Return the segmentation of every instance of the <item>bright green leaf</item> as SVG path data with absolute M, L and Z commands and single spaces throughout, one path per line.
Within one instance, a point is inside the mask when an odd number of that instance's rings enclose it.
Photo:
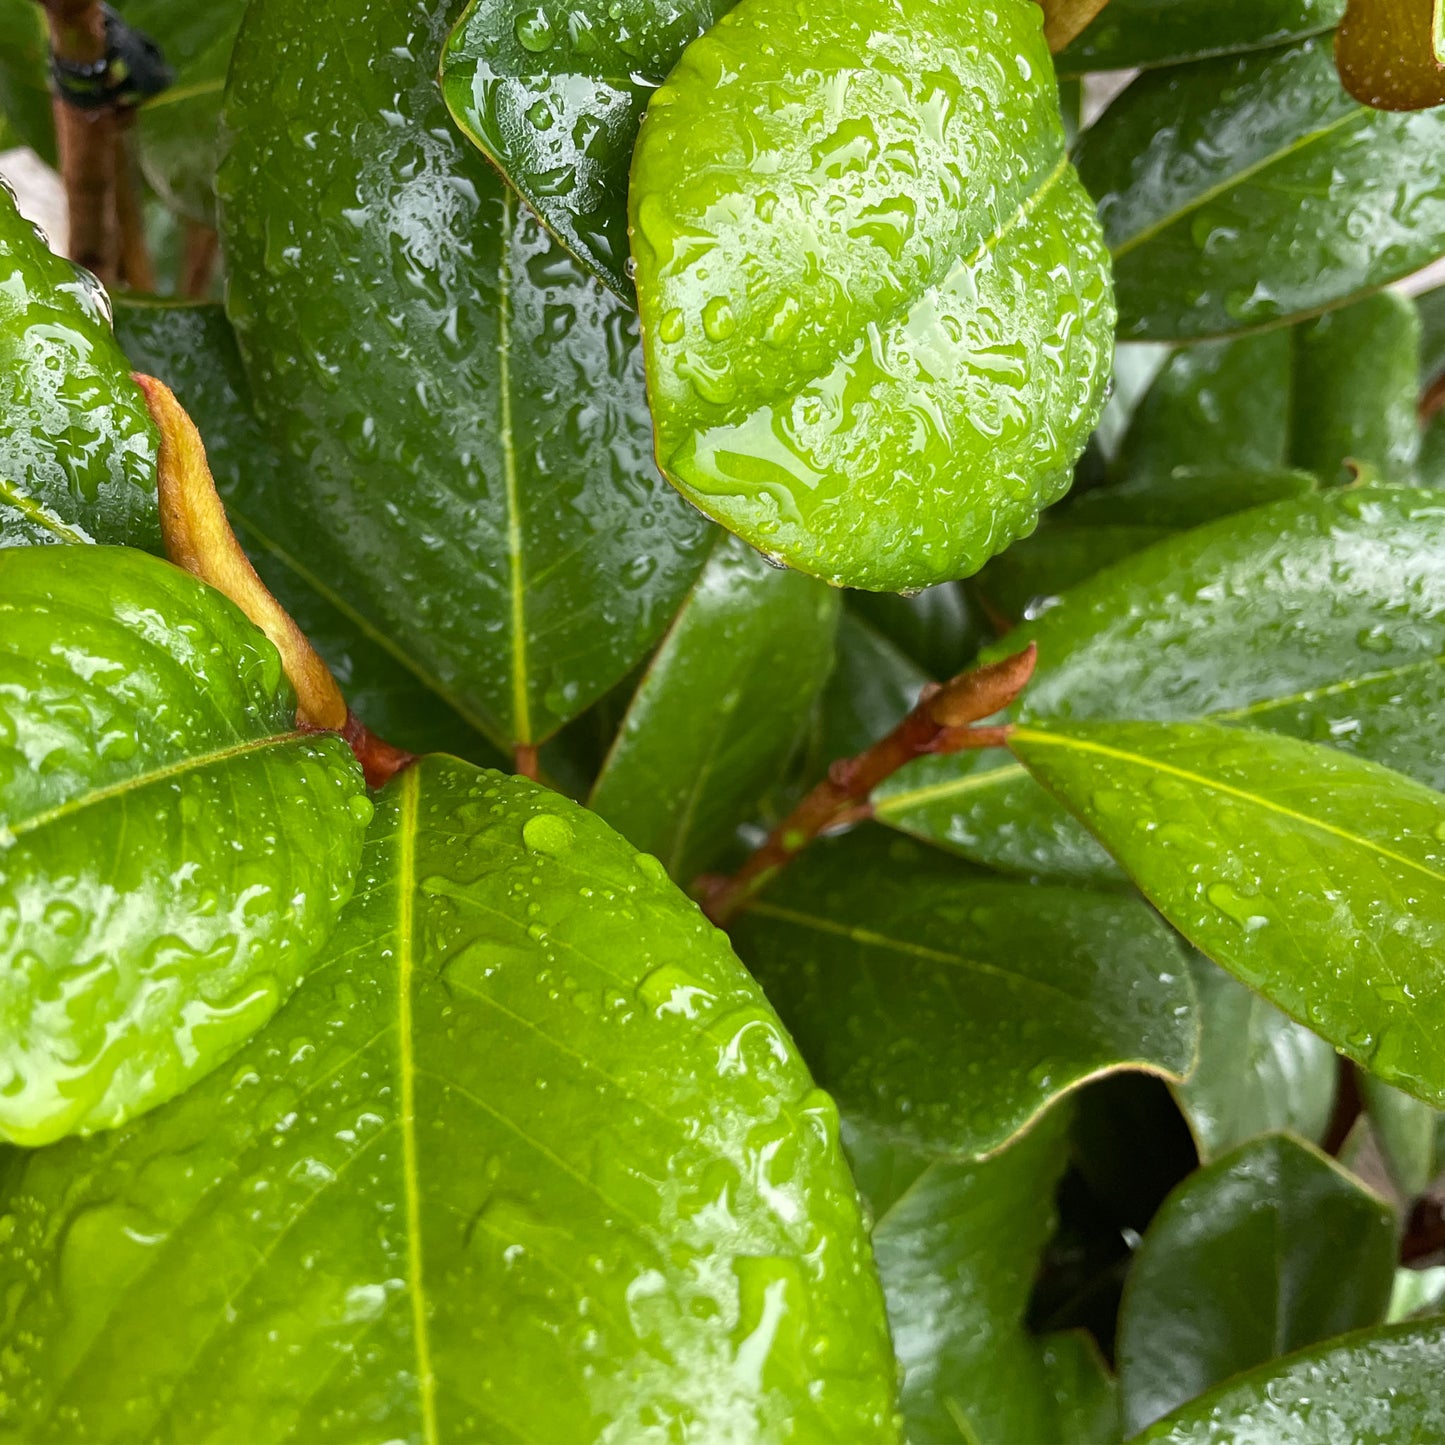
M 1335 72 L 1329 37 L 1321 36 L 1298 45 L 1148 74 L 1135 81 L 1082 139 L 1076 153 L 1081 177 L 1097 200 L 1115 265 L 1121 337 L 1189 340 L 1238 332 L 1316 313 L 1379 288 L 1445 253 L 1445 191 L 1436 161 L 1445 141 L 1445 110 L 1391 116 L 1359 105 L 1343 91 Z
M 357 7 L 343 0 L 300 8 L 286 0 L 251 5 L 232 65 L 226 117 L 234 138 L 219 181 L 228 264 L 228 301 L 260 410 L 283 454 L 300 465 L 287 544 L 440 692 L 502 744 L 541 742 L 627 674 L 659 637 L 701 567 L 711 531 L 656 475 L 635 318 L 543 233 L 477 153 L 451 130 L 433 75 L 454 0 Z M 318 137 L 324 123 L 343 146 Z
M 890 1443 L 894 1380 L 881 1300 L 830 1100 L 816 1089 L 754 983 L 691 903 L 598 819 L 538 787 L 435 757 L 401 774 L 380 797 L 357 892 L 328 954 L 282 1015 L 230 1067 L 112 1139 L 47 1150 L 12 1166 L 5 1204 L 14 1225 L 0 1245 L 7 1375 L 0 1427 L 28 1441 L 234 1440 L 643 1441 L 674 1427 L 700 1440 Z
M 230 1056 L 284 1001 L 328 937 L 352 886 L 369 808 L 356 761 L 340 738 L 296 732 L 295 700 L 274 647 L 226 600 L 168 564 L 123 548 L 16 548 L 0 551 L 0 1082 L 0 1137 L 29 1145 L 115 1125 L 175 1095 Z
M 1388 1305 L 1395 1262 L 1395 1220 L 1388 1205 L 1322 1154 L 1284 1135 L 1256 1139 L 1190 1177 L 1165 1202 L 1136 1252 L 1124 1294 L 1117 1345 L 1125 1429 L 1132 1434 L 1233 1375 L 1338 1334 L 1380 1322 Z
M 635 154 L 629 205 L 649 388 L 662 468 L 692 502 L 753 544 L 802 571 L 842 585 L 897 592 L 967 575 L 1033 525 L 1040 508 L 1059 497 L 1100 413 L 1112 346 L 1112 300 L 1092 207 L 1068 161 L 1053 74 L 1033 0 L 809 0 L 803 10 L 782 0 L 744 0 L 689 50 L 651 102 Z
M 1296 739 L 1207 723 L 1053 723 L 1016 729 L 1009 744 L 1017 756 L 1090 827 L 1160 912 L 1199 950 L 1379 1077 L 1439 1106 L 1445 1105 L 1445 1034 L 1435 1016 L 1438 961 L 1445 932 L 1445 795 L 1364 759 Z

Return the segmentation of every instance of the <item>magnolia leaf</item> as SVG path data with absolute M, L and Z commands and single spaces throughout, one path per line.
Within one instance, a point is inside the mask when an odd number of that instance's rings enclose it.
M 702 1440 L 893 1440 L 893 1367 L 880 1294 L 830 1101 L 813 1083 L 758 989 L 696 907 L 597 818 L 542 788 L 435 757 L 404 771 L 379 797 L 355 898 L 323 960 L 283 1013 L 227 1068 L 102 1144 L 68 1144 L 12 1165 L 4 1202 L 13 1224 L 0 1247 L 7 1371 L 0 1427 L 29 1441 L 235 1438 L 239 1440 L 642 1441 L 674 1426 Z
M 1335 37 L 1336 62 L 1342 82 L 1351 95 L 1368 106 L 1387 111 L 1409 111 L 1425 109 L 1445 103 L 1445 58 L 1442 52 L 1442 37 L 1445 33 L 1445 0 L 1351 0 Z
M 160 539 L 156 503 L 156 432 L 110 329 L 108 298 L 91 275 L 52 253 L 37 229 L 21 216 L 8 189 L 0 183 L 0 543 L 91 540 L 159 549 Z
M 1329 1337 L 1382 1321 L 1390 1297 L 1395 1263 L 1395 1220 L 1390 1207 L 1327 1157 L 1289 1137 L 1277 1135 L 1254 1140 L 1189 1177 L 1164 1203 L 1136 1252 L 1124 1294 L 1117 1345 L 1125 1429 L 1131 1434 L 1233 1375 Z
M 814 844 L 733 926 L 738 949 L 773 1001 L 820 1079 L 847 1112 L 862 1112 L 897 1141 L 962 1158 L 989 1155 L 1032 1124 L 1055 1100 L 1100 1074 L 1128 1068 L 1180 1079 L 1193 1068 L 1198 1040 L 1194 995 L 1184 956 L 1173 938 L 1135 898 L 1001 880 L 949 857 L 870 828 L 835 842 Z
M 971 604 L 962 585 L 948 582 L 911 595 L 859 592 L 848 594 L 847 606 L 935 680 L 943 681 L 958 675 L 971 664 L 986 639 L 992 635 L 977 608 Z
M 1370 1071 L 1437 1106 L 1445 1105 L 1445 1036 L 1436 1018 L 1442 1007 L 1438 962 L 1445 930 L 1445 795 L 1381 766 L 1314 743 L 1216 724 L 1052 722 L 1014 730 L 1009 745 L 1026 766 L 1089 826 L 1159 911 L 1202 952 Z
M 1439 185 L 1436 160 L 1445 141 L 1445 111 L 1391 115 L 1362 106 L 1345 93 L 1335 72 L 1328 35 L 1294 45 L 1147 74 L 1134 81 L 1082 138 L 1076 153 L 1081 178 L 1096 198 L 1114 263 L 1122 338 L 1189 340 L 1234 333 L 1310 315 L 1378 289 L 1445 252 L 1445 189 Z
M 1040 663 L 1015 715 L 1023 721 L 1125 717 L 1164 720 L 1211 718 L 1331 742 L 1435 786 L 1445 786 L 1445 769 L 1433 720 L 1445 699 L 1445 515 L 1434 492 L 1377 486 L 1339 491 L 1242 514 L 1165 541 L 1087 581 L 988 656 L 997 657 L 1036 642 Z M 987 751 L 910 764 L 880 790 L 874 810 L 881 821 L 960 850 L 978 861 L 1015 871 L 1100 880 L 1117 874 L 1080 828 L 1003 754 Z
M 284 1001 L 328 937 L 353 884 L 369 806 L 356 760 L 340 738 L 295 731 L 295 700 L 274 648 L 227 600 L 168 564 L 124 548 L 17 548 L 0 551 L 0 1025 L 0 1137 L 28 1145 L 113 1126 L 169 1098 L 227 1059 Z
M 232 64 L 226 116 L 233 139 L 219 179 L 231 312 L 260 413 L 296 477 L 285 543 L 439 693 L 502 746 L 538 744 L 626 676 L 659 638 L 703 563 L 711 529 L 656 475 L 635 318 L 547 237 L 472 147 L 453 135 L 433 77 L 452 0 L 413 0 L 358 9 L 346 0 L 326 0 L 301 12 L 288 0 L 251 4 Z M 318 116 L 345 144 L 318 143 Z
M 48 33 L 43 11 L 30 0 L 0 0 L 0 118 L 8 122 L 15 136 L 8 144 L 31 146 L 48 164 L 56 160 L 56 141 L 48 76 Z
M 1391 1179 L 1403 1198 L 1408 1201 L 1423 1193 L 1436 1176 L 1436 1137 L 1439 1114 L 1427 1104 L 1385 1084 L 1368 1074 L 1361 1074 L 1358 1082 L 1372 1130 Z
M 745 0 L 691 47 L 651 102 L 635 154 L 629 203 L 649 390 L 662 470 L 697 507 L 776 559 L 833 583 L 880 591 L 908 590 L 967 575 L 1035 523 L 1040 508 L 1060 497 L 1101 409 L 1112 347 L 1113 303 L 1092 206 L 1069 162 L 1052 71 L 1033 0 L 810 0 L 804 13 L 782 0 Z
M 838 594 L 800 575 L 779 572 L 733 538 L 721 541 L 641 681 L 588 804 L 636 846 L 658 856 L 675 878 L 685 882 L 714 860 L 718 848 L 751 813 L 796 750 L 832 664 L 839 611 Z
M 820 701 L 810 752 L 810 777 L 821 778 L 835 760 L 857 756 L 893 730 L 915 706 L 930 677 L 881 634 L 845 606 L 839 623 L 835 664 Z

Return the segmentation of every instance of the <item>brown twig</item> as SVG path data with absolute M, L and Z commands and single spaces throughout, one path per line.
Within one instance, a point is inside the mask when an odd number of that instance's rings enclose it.
M 514 749 L 514 773 L 535 782 L 540 780 L 540 769 L 538 748 L 533 745 L 518 743 Z
M 186 223 L 184 255 L 180 283 L 181 294 L 188 299 L 203 300 L 210 296 L 219 252 L 219 237 L 215 228 L 191 221 Z
M 133 176 L 128 137 L 134 118 L 133 111 L 116 112 L 114 184 L 118 242 L 118 279 L 132 290 L 149 293 L 156 292 L 156 277 L 144 229 L 144 224 Z
M 1010 730 L 1005 726 L 979 727 L 975 724 L 1004 710 L 1021 692 L 1032 676 L 1038 656 L 1033 644 L 1006 660 L 960 675 L 948 683 L 926 689 L 913 710 L 890 734 L 858 756 L 833 763 L 824 779 L 773 832 L 735 875 L 700 880 L 703 910 L 720 926 L 729 921 L 814 839 L 833 828 L 869 815 L 869 799 L 876 788 L 905 765 L 921 757 L 1004 745 Z
M 1441 373 L 1425 390 L 1420 400 L 1418 410 L 1419 420 L 1422 425 L 1428 425 L 1445 407 L 1445 373 Z

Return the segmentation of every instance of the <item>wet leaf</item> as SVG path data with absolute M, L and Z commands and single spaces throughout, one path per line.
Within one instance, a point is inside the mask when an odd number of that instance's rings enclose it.
M 839 611 L 838 594 L 802 576 L 777 571 L 737 540 L 726 537 L 718 546 L 639 685 L 591 797 L 589 805 L 637 847 L 660 858 L 672 876 L 686 883 L 709 864 L 738 825 L 749 820 L 763 794 L 775 783 L 802 739 L 815 703 L 831 669 Z
M 1395 1261 L 1395 1222 L 1389 1206 L 1322 1154 L 1284 1135 L 1254 1140 L 1190 1177 L 1167 1200 L 1138 1247 L 1125 1291 L 1117 1347 L 1125 1428 L 1131 1435 L 1233 1375 L 1338 1334 L 1380 1322 L 1389 1300 Z
M 1197 1036 L 1193 991 L 1183 953 L 1167 930 L 1134 898 L 1004 881 L 948 856 L 870 829 L 812 848 L 733 926 L 737 947 L 781 1014 L 822 1084 L 835 1094 L 845 1112 L 863 1113 L 900 1143 L 973 1158 L 1000 1149 L 1061 1096 L 1101 1073 L 1128 1067 L 1180 1079 L 1194 1064 Z
M 1332 743 L 1436 786 L 1445 786 L 1434 716 L 1445 699 L 1445 517 L 1435 492 L 1383 487 L 1339 491 L 1243 514 L 1168 540 L 1090 579 L 993 652 L 994 657 L 1036 641 L 1041 662 L 1016 714 L 1025 721 L 1058 718 L 1217 719 Z M 979 861 L 1016 871 L 1100 880 L 1114 870 L 1070 818 L 999 752 L 987 752 L 911 764 L 880 790 L 876 811 L 881 821 L 958 849 Z
M 1409 1201 L 1423 1192 L 1436 1176 L 1436 1132 L 1439 1115 L 1427 1104 L 1385 1084 L 1368 1074 L 1361 1074 L 1358 1082 L 1373 1132 L 1391 1179 L 1403 1198 Z
M 1445 1434 L 1445 1406 L 1438 1387 L 1440 1362 L 1445 1355 L 1445 1320 L 1386 1327 L 1359 1333 L 1250 1372 L 1189 1403 L 1139 1437 L 1138 1445 L 1217 1445 L 1221 1422 L 1248 1420 L 1257 1437 L 1274 1445 L 1329 1445 L 1344 1439 L 1363 1441 L 1429 1440 Z
M 946 681 L 969 667 L 989 634 L 983 617 L 970 602 L 961 584 L 945 583 L 912 595 L 854 592 L 846 597 L 846 606 L 937 681 Z
M 835 583 L 880 591 L 908 590 L 967 575 L 1033 525 L 1039 509 L 1060 496 L 1101 408 L 1113 341 L 1110 286 L 1091 208 L 1066 155 L 1055 84 L 1033 1 L 811 0 L 804 15 L 777 0 L 745 0 L 689 50 L 651 102 L 634 160 L 630 207 L 648 381 L 662 469 L 701 510 L 792 567 Z
M 2 1424 L 28 1440 L 236 1439 L 643 1440 L 663 1417 L 706 1439 L 892 1441 L 893 1369 L 880 1297 L 830 1101 L 816 1089 L 761 995 L 718 935 L 660 872 L 591 815 L 538 787 L 435 757 L 405 772 L 380 794 L 356 895 L 325 958 L 281 1016 L 223 1071 L 101 1145 L 62 1145 L 11 1167 L 0 1271 L 10 1308 L 0 1334 L 9 1353 Z
M 108 299 L 91 276 L 51 252 L 37 230 L 18 213 L 9 190 L 0 183 L 0 543 L 89 540 L 159 549 L 155 474 L 157 438 L 144 402 L 110 330 Z
M 1390 115 L 1361 106 L 1343 91 L 1335 72 L 1328 35 L 1295 45 L 1147 74 L 1137 79 L 1084 136 L 1075 154 L 1081 177 L 1097 199 L 1115 269 L 1122 338 L 1189 340 L 1240 332 L 1316 313 L 1370 292 L 1418 268 L 1445 251 L 1445 187 L 1440 186 L 1437 159 L 1445 139 L 1445 111 Z
M 1445 4 L 1440 0 L 1350 0 L 1335 40 L 1337 68 L 1346 90 L 1364 104 L 1387 111 L 1408 111 L 1430 108 L 1445 102 Z
M 369 806 L 356 760 L 339 738 L 295 732 L 295 701 L 275 650 L 228 601 L 170 565 L 135 551 L 95 547 L 15 548 L 0 551 L 0 1063 L 0 1138 L 31 1145 L 115 1125 L 177 1094 L 233 1054 L 280 1006 L 324 944 L 352 887 Z
M 810 776 L 821 779 L 832 762 L 860 754 L 896 727 L 916 704 L 930 677 L 869 624 L 845 607 L 840 618 L 834 667 L 820 700 L 811 748 Z
M 1052 723 L 1015 730 L 1009 745 L 1030 770 L 1086 822 L 1158 910 L 1202 952 L 1380 1078 L 1439 1106 L 1445 1103 L 1445 1048 L 1433 1018 L 1437 961 L 1445 930 L 1445 796 L 1388 769 L 1327 747 L 1277 735 L 1207 723 Z
M 15 135 L 10 144 L 27 144 L 49 164 L 56 163 L 56 142 L 48 77 L 48 35 L 43 11 L 30 0 L 0 0 L 0 118 L 8 122 Z
M 256 415 L 234 336 L 219 304 L 162 302 L 121 298 L 115 303 L 116 335 L 134 370 L 158 377 L 170 385 L 201 431 L 210 465 L 231 521 L 263 579 L 325 659 L 341 685 L 351 709 L 380 737 L 414 753 L 445 751 L 483 764 L 503 761 L 496 748 L 411 670 L 414 664 L 315 574 L 293 543 L 293 499 L 304 482 L 303 469 L 278 457 Z
M 288 541 L 335 592 L 452 704 L 502 745 L 540 742 L 624 677 L 659 638 L 702 564 L 710 531 L 655 473 L 635 319 L 547 237 L 469 144 L 453 135 L 432 76 L 455 5 L 448 0 L 357 7 L 335 0 L 302 10 L 285 0 L 251 5 L 232 66 L 226 121 L 236 136 L 219 180 L 228 263 L 228 299 L 259 409 L 284 457 L 301 465 Z
M 1199 1064 L 1187 1081 L 1174 1086 L 1174 1094 L 1195 1138 L 1201 1157 L 1205 1162 L 1261 1134 L 1285 1130 L 1312 1143 L 1322 1142 L 1331 1120 L 1338 1079 L 1338 1061 L 1333 1047 L 1196 953 L 1189 960 L 1199 1001 L 1201 1039 Z
M 1077 41 L 1056 58 L 1060 76 L 1103 70 L 1150 69 L 1232 53 L 1255 51 L 1334 29 L 1344 11 L 1346 0 L 1162 0 L 1114 0 Z

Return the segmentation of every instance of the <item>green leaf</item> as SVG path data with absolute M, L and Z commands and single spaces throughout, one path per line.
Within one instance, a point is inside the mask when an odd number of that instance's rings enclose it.
M 9 190 L 0 184 L 0 547 L 13 542 L 93 540 L 159 549 L 160 540 L 155 488 L 157 434 L 109 327 L 107 297 L 90 275 L 52 253 L 39 232 L 19 214 Z
M 1334 29 L 1345 9 L 1345 0 L 1111 0 L 1098 19 L 1055 60 L 1061 76 L 1104 70 L 1151 69 L 1214 56 L 1263 49 Z
M 369 808 L 357 763 L 341 739 L 295 732 L 295 701 L 274 648 L 228 601 L 168 564 L 127 549 L 18 547 L 0 551 L 0 1081 L 0 1138 L 31 1145 L 115 1125 L 179 1092 L 229 1057 L 284 1001 L 330 934 L 353 882 Z
M 1090 1334 L 1078 1330 L 1049 1336 L 1040 1342 L 1048 1388 L 1055 1400 L 1060 1445 L 1115 1445 L 1122 1440 L 1117 1385 Z
M 1436 1149 L 1437 1113 L 1427 1104 L 1387 1085 L 1368 1074 L 1362 1074 L 1357 1081 L 1379 1149 L 1391 1179 L 1403 1198 L 1408 1201 L 1423 1193 L 1437 1175 Z
M 892 1442 L 893 1370 L 881 1301 L 831 1101 L 815 1088 L 760 992 L 694 906 L 598 819 L 543 789 L 436 757 L 407 770 L 380 795 L 357 892 L 325 959 L 276 1022 L 225 1070 L 101 1146 L 65 1145 L 14 1165 L 5 1205 L 14 1221 L 0 1250 L 7 1374 L 0 1426 L 29 1441 L 232 1440 L 639 1441 L 675 1427 L 701 1440 Z
M 1198 997 L 1201 1037 L 1199 1064 L 1187 1081 L 1174 1086 L 1174 1094 L 1195 1138 L 1201 1159 L 1207 1161 L 1261 1134 L 1285 1130 L 1315 1144 L 1322 1142 L 1331 1121 L 1338 1080 L 1338 1062 L 1333 1047 L 1196 953 L 1189 961 Z
M 634 301 L 634 284 L 628 273 L 627 195 L 630 164 L 646 105 L 693 39 L 712 28 L 737 0 L 685 0 L 660 6 L 656 0 L 584 0 L 566 5 L 525 0 L 471 0 L 444 51 L 441 70 L 444 96 L 458 126 L 499 169 L 563 244 L 623 300 Z
M 228 267 L 228 301 L 261 413 L 283 455 L 300 466 L 287 544 L 440 693 L 502 745 L 541 742 L 631 671 L 660 636 L 703 563 L 711 531 L 655 473 L 635 319 L 541 231 L 477 153 L 452 132 L 433 75 L 454 0 L 414 0 L 358 10 L 346 0 L 326 0 L 301 12 L 288 0 L 252 4 L 232 64 L 226 119 L 234 138 L 219 180 Z M 320 116 L 345 143 L 313 142 Z
M 1439 1373 L 1445 1354 L 1445 1320 L 1420 1324 L 1406 1324 L 1367 1331 L 1250 1372 L 1186 1406 L 1138 1437 L 1137 1445 L 1221 1445 L 1221 1429 L 1231 1431 L 1233 1421 L 1250 1431 L 1250 1438 L 1274 1445 L 1331 1445 L 1344 1440 L 1363 1442 L 1427 1441 L 1445 1436 L 1445 1407 L 1439 1388 Z
M 1395 1261 L 1395 1222 L 1389 1206 L 1323 1154 L 1284 1135 L 1254 1140 L 1190 1177 L 1165 1202 L 1138 1248 L 1125 1289 L 1117 1345 L 1125 1428 L 1131 1435 L 1233 1375 L 1338 1334 L 1380 1322 L 1389 1301 Z
M 1445 702 L 1445 515 L 1434 492 L 1384 487 L 1349 489 L 1242 514 L 1162 543 L 1093 578 L 989 655 L 1014 652 L 1031 640 L 1039 645 L 1040 665 L 1016 715 L 1026 721 L 1060 718 L 1217 719 L 1322 740 L 1381 762 L 1433 786 L 1445 786 L 1445 772 L 1433 719 Z M 1003 754 L 990 751 L 911 764 L 880 790 L 875 809 L 881 821 L 958 849 L 979 861 L 1017 871 L 1098 880 L 1115 872 L 1082 831 Z
M 674 878 L 686 882 L 708 863 L 776 780 L 802 740 L 815 703 L 831 669 L 839 612 L 838 595 L 803 576 L 776 571 L 736 539 L 722 539 L 644 676 L 594 788 L 589 805 L 637 847 L 660 858 Z
M 820 779 L 833 761 L 852 757 L 866 750 L 900 723 L 916 703 L 930 677 L 883 636 L 845 607 L 840 618 L 835 664 L 817 709 L 809 775 Z
M 984 620 L 970 603 L 962 585 L 948 582 L 911 595 L 859 592 L 847 595 L 847 607 L 936 680 L 945 681 L 963 671 L 974 659 L 988 634 Z
M 43 11 L 31 0 L 0 0 L 0 117 L 9 122 L 15 137 L 11 143 L 29 145 L 48 165 L 56 162 L 56 141 L 48 76 L 48 33 Z
M 1426 386 L 1445 372 L 1445 286 L 1439 286 L 1416 297 L 1417 312 L 1421 323 L 1421 379 Z
M 1112 347 L 1112 293 L 1091 204 L 1068 161 L 1053 74 L 1033 0 L 811 0 L 804 13 L 780 0 L 745 0 L 691 47 L 651 102 L 635 155 L 629 205 L 649 388 L 661 467 L 693 503 L 759 548 L 825 581 L 879 591 L 909 590 L 967 575 L 1035 523 L 1039 509 L 1060 496 L 1101 410 Z
M 1433 1018 L 1435 969 L 1445 930 L 1445 796 L 1374 763 L 1298 739 L 1213 724 L 1052 723 L 1015 730 L 1009 745 L 1030 770 L 1086 822 L 1159 911 L 1201 951 L 1373 1073 L 1438 1106 L 1445 1105 L 1445 1039 Z
M 1082 139 L 1075 154 L 1082 179 L 1096 198 L 1115 265 L 1121 337 L 1188 340 L 1243 331 L 1312 314 L 1377 289 L 1431 261 L 1445 249 L 1445 195 L 1435 162 L 1445 139 L 1445 111 L 1389 115 L 1361 106 L 1345 94 L 1335 73 L 1329 36 L 1291 46 L 1144 75 L 1134 82 Z
M 1184 956 L 1170 934 L 1135 898 L 1000 880 L 948 856 L 869 828 L 835 842 L 816 844 L 733 925 L 738 951 L 764 986 L 815 1072 L 846 1112 L 863 1113 L 903 1144 L 975 1158 L 999 1149 L 1038 1118 L 1053 1101 L 1100 1074 L 1128 1067 L 1178 1080 L 1193 1068 L 1198 1039 L 1194 996 Z
M 496 749 L 412 671 L 413 662 L 332 590 L 287 543 L 292 536 L 294 496 L 304 482 L 304 470 L 275 454 L 257 417 L 232 331 L 219 304 L 121 299 L 115 303 L 116 334 L 134 369 L 156 376 L 172 388 L 201 431 L 214 477 L 231 521 L 266 584 L 321 653 L 339 681 L 352 709 L 379 737 L 417 754 L 442 750 L 483 764 L 502 761 Z

